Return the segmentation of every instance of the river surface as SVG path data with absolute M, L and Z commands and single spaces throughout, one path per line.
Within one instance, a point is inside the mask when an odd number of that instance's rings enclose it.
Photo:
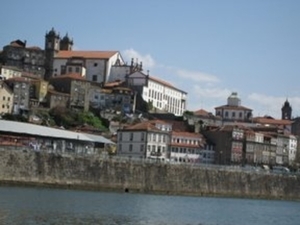
M 300 202 L 286 201 L 262 200 L 237 199 L 229 198 L 189 197 L 125 193 L 83 191 L 40 188 L 0 187 L 0 224 L 15 225 L 61 225 L 65 224 L 69 225 L 89 224 L 112 225 L 226 225 L 300 225 Z

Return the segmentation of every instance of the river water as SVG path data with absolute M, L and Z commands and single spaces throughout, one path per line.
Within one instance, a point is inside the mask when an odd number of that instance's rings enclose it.
M 0 187 L 0 224 L 15 225 L 61 225 L 66 224 L 70 225 L 89 224 L 112 225 L 226 225 L 300 225 L 300 202 L 287 201 L 257 200 L 225 198 L 192 197 L 138 194 L 128 193 L 100 192 L 38 188 L 4 187 Z

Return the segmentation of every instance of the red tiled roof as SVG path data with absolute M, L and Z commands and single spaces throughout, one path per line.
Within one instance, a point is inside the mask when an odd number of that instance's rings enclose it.
M 194 138 L 203 138 L 202 134 L 198 133 L 184 132 L 172 131 L 172 137 L 177 136 L 185 137 Z
M 125 82 L 123 81 L 116 81 L 112 82 L 106 83 L 105 82 L 104 87 L 116 87 Z
M 198 109 L 200 110 L 194 111 L 194 115 L 199 116 L 209 116 L 209 112 L 203 109 Z
M 70 94 L 68 94 L 60 92 L 50 89 L 49 88 L 48 93 L 58 95 L 66 96 L 70 96 Z
M 254 119 L 253 117 L 253 122 L 268 125 L 266 124 L 273 125 L 291 125 L 293 122 L 289 120 L 272 119 L 271 118 L 261 117 L 255 117 Z
M 215 107 L 215 109 L 221 109 L 219 108 L 228 109 L 236 109 L 234 110 L 238 109 L 243 110 L 248 110 L 252 111 L 252 109 L 242 106 L 234 106 L 228 105 L 225 105 L 221 106 Z
M 153 124 L 149 122 L 151 121 L 145 121 L 147 122 L 143 122 L 127 127 L 126 127 L 122 130 L 146 130 L 161 131 Z
M 107 59 L 111 57 L 117 53 L 119 52 L 117 51 L 60 51 L 56 54 L 55 58 L 69 58 L 76 57 L 94 59 Z
M 69 74 L 65 74 L 58 76 L 49 78 L 52 79 L 67 79 L 80 80 L 89 82 L 88 81 L 87 79 L 86 81 L 86 78 L 79 74 L 75 73 L 67 73 Z

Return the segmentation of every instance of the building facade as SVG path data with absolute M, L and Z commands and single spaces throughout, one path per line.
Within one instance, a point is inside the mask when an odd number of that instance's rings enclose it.
M 70 97 L 69 106 L 67 107 L 79 109 L 86 111 L 90 110 L 89 109 L 89 100 L 90 82 L 85 79 L 85 77 L 83 77 L 79 74 L 68 74 L 60 76 L 51 78 L 48 82 L 53 86 L 55 90 L 62 93 L 69 94 Z
M 13 102 L 13 106 L 12 113 L 15 114 L 21 114 L 26 113 L 29 111 L 30 105 L 30 97 L 33 91 L 30 79 L 23 77 L 15 77 L 10 79 L 4 80 L 13 91 L 13 97 L 14 95 Z
M 0 115 L 6 114 L 8 113 L 9 115 L 12 111 L 13 107 L 13 92 L 12 90 L 4 81 L 0 80 Z
M 157 110 L 163 112 L 167 112 L 175 114 L 175 115 L 180 116 L 186 111 L 187 97 L 187 93 L 162 80 L 152 77 L 141 72 L 137 71 L 127 76 L 127 81 L 128 85 L 139 92 L 143 99 L 151 105 L 150 110 Z
M 118 130 L 117 135 L 117 154 L 123 157 L 145 159 L 152 159 L 164 161 L 164 160 L 169 159 L 169 151 L 168 147 L 170 142 L 170 135 L 171 125 L 164 122 L 156 120 L 157 121 L 148 121 L 136 124 L 132 126 Z
M 250 120 L 252 117 L 252 109 L 250 109 L 241 105 L 241 101 L 236 92 L 233 92 L 227 99 L 227 104 L 215 108 L 215 110 L 216 116 L 220 116 L 223 120 L 236 121 L 250 121 Z
M 172 131 L 171 135 L 170 152 L 170 159 L 172 162 L 195 163 L 201 163 L 210 164 L 214 163 L 215 159 L 214 150 L 212 145 L 207 144 L 204 138 L 201 134 L 197 133 L 184 132 Z
M 12 41 L 9 45 L 4 46 L 1 55 L 2 60 L 2 64 L 9 67 L 14 67 L 26 72 L 32 73 L 33 74 L 37 77 L 39 78 L 43 78 L 45 72 L 44 67 L 45 59 L 44 55 L 44 51 L 38 47 L 33 46 L 31 47 L 27 47 L 26 45 L 26 41 L 14 40 L 16 41 Z

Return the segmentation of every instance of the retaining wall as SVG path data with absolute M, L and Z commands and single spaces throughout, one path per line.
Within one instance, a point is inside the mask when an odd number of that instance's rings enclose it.
M 99 190 L 110 189 L 110 190 L 136 192 L 205 196 L 221 196 L 254 198 L 287 199 L 300 200 L 300 175 L 285 175 L 260 173 L 218 169 L 187 165 L 180 165 L 156 163 L 146 163 L 98 158 L 94 156 L 64 156 L 53 154 L 34 152 L 8 151 L 0 151 L 0 184 L 35 185 Z

